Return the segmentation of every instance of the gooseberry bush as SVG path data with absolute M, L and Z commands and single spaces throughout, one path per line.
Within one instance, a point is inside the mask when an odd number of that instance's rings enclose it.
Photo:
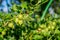
M 60 40 L 60 18 L 55 18 L 56 17 L 56 13 L 54 17 L 53 18 L 51 14 L 46 14 L 46 15 L 43 20 L 41 20 L 41 16 L 42 14 L 40 14 L 40 11 L 41 11 L 41 5 L 43 5 L 44 4 L 44 2 L 47 2 L 47 0 L 45 1 L 44 0 L 41 1 L 41 0 L 38 0 L 38 1 L 36 0 L 36 1 L 30 0 L 30 2 L 27 1 L 22 1 L 20 5 L 13 4 L 13 7 L 11 9 L 12 9 L 12 13 L 6 14 L 6 13 L 0 13 L 0 40 Z M 43 3 L 41 4 L 41 2 Z M 38 5 L 38 4 L 40 4 Z M 36 1 L 37 1 L 37 2 Z M 33 3 L 32 2 L 33 2 Z M 34 3 L 34 4 L 33 4 Z

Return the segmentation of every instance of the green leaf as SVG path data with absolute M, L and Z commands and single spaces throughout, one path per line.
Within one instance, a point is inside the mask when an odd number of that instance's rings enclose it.
M 40 35 L 34 35 L 33 39 L 35 40 L 39 40 L 40 38 L 40 40 L 44 37 Z
M 23 8 L 27 8 L 27 2 L 22 2 L 21 7 Z

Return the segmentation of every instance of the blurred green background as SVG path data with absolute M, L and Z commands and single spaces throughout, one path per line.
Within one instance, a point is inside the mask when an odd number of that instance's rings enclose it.
M 60 0 L 0 0 L 0 40 L 60 40 Z

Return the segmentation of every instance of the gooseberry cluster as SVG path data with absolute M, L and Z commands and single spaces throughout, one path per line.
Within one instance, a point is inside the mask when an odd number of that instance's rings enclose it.
M 32 15 L 26 14 L 20 14 L 16 15 L 13 16 L 12 14 L 13 17 L 12 18 L 8 17 L 7 22 L 6 20 L 1 18 L 2 20 L 0 23 L 1 23 L 0 27 L 1 25 L 0 30 L 0 38 L 4 40 L 6 39 L 11 40 L 9 39 L 13 40 L 11 39 L 15 40 L 19 40 L 17 39 L 22 40 L 45 40 L 43 39 L 48 40 L 55 40 L 53 39 L 59 40 L 60 36 L 59 37 L 60 33 L 60 29 L 59 31 L 60 27 L 59 28 L 60 24 L 59 26 L 60 22 L 60 18 L 53 18 L 50 14 L 46 14 L 48 15 L 43 19 L 45 20 L 40 21 L 40 16 L 36 14 L 35 17 L 32 17 Z M 11 15 L 10 14 L 10 16 L 11 16 Z M 8 20 L 9 19 L 11 20 Z M 6 21 L 3 21 L 4 20 Z

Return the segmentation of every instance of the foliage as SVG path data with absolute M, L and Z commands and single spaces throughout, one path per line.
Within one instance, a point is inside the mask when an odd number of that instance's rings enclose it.
M 17 5 L 15 4 L 13 5 L 13 7 L 12 7 L 12 13 L 9 14 L 0 13 L 0 40 L 60 40 L 60 18 L 56 17 L 56 13 L 54 17 L 52 17 L 50 14 L 46 14 L 46 16 L 45 16 L 44 20 L 41 21 L 41 16 L 39 15 L 40 13 L 39 12 L 41 9 L 40 8 L 41 7 L 39 3 L 41 2 L 41 0 L 38 1 L 35 6 L 35 4 L 31 4 L 27 2 L 23 2 L 20 5 Z M 37 3 L 39 4 L 38 6 Z M 30 0 L 33 1 L 33 0 Z M 40 2 L 39 1 L 40 1 Z M 44 1 L 45 2 L 45 1 Z M 39 2 L 39 3 L 38 2 Z M 30 4 L 30 5 L 29 4 Z

